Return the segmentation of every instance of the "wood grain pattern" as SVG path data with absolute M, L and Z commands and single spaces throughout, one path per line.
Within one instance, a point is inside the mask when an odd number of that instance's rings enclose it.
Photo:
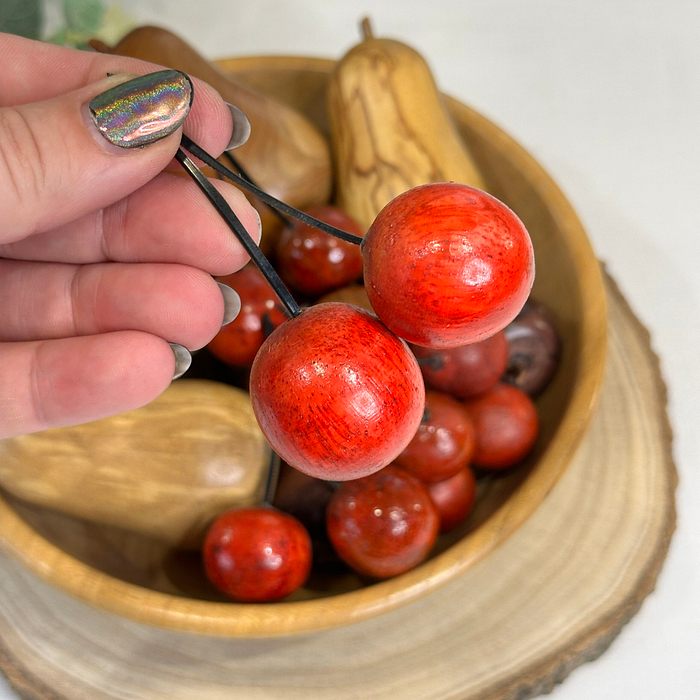
M 551 309 L 565 346 L 559 372 L 538 403 L 542 431 L 534 452 L 522 467 L 501 477 L 481 480 L 478 505 L 464 525 L 441 538 L 431 558 L 417 569 L 370 587 L 357 577 L 349 576 L 311 582 L 288 600 L 274 605 L 238 605 L 218 603 L 199 580 L 192 580 L 191 574 L 200 570 L 191 560 L 175 562 L 169 571 L 169 580 L 177 580 L 180 595 L 167 595 L 159 587 L 145 588 L 106 574 L 97 563 L 68 554 L 0 498 L 0 544 L 41 577 L 86 602 L 130 618 L 174 629 L 233 637 L 291 635 L 333 627 L 369 618 L 413 601 L 475 566 L 523 524 L 536 510 L 564 472 L 590 420 L 603 377 L 606 342 L 605 297 L 600 269 L 581 224 L 561 191 L 530 155 L 496 126 L 466 106 L 444 98 L 463 139 L 467 142 L 490 191 L 511 207 L 524 222 L 532 236 L 539 271 L 533 294 Z M 323 59 L 253 57 L 221 61 L 219 67 L 302 112 L 322 130 L 328 128 L 325 91 L 334 63 Z
M 490 556 L 441 589 L 407 606 L 365 622 L 291 639 L 246 640 L 221 639 L 162 630 L 115 617 L 65 595 L 4 556 L 0 557 L 0 666 L 24 700 L 215 700 L 238 697 L 252 700 L 357 700 L 524 700 L 550 690 L 580 664 L 600 656 L 653 589 L 675 525 L 674 494 L 676 475 L 671 453 L 671 433 L 665 411 L 666 392 L 648 336 L 611 282 L 609 362 L 598 410 L 569 469 L 531 519 Z
M 352 215 L 366 231 L 381 209 L 392 199 L 412 187 L 430 182 L 454 181 L 484 189 L 484 184 L 468 148 L 462 140 L 440 96 L 429 68 L 422 56 L 410 47 L 398 41 L 369 37 L 350 50 L 336 65 L 328 85 L 328 105 L 331 127 L 338 205 Z
M 258 427 L 247 392 L 215 382 L 186 379 L 174 383 L 156 400 L 143 408 L 83 425 L 56 429 L 0 441 L 0 485 L 19 498 L 88 520 L 137 532 L 176 545 L 197 545 L 209 522 L 222 511 L 235 505 L 250 505 L 260 503 L 270 460 L 270 449 Z

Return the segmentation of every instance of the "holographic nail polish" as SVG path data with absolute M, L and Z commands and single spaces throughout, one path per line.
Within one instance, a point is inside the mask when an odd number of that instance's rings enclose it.
M 94 123 L 102 135 L 114 145 L 125 148 L 145 146 L 171 134 L 181 125 L 189 112 L 193 97 L 193 88 L 189 77 L 180 71 L 164 70 L 135 78 L 111 88 L 92 99 L 89 104 L 89 110 Z

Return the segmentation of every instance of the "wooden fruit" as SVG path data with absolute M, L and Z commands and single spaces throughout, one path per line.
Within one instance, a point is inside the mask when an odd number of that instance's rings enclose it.
M 469 464 L 475 449 L 476 432 L 468 413 L 461 403 L 449 395 L 433 391 L 427 391 L 425 409 L 423 420 L 411 442 L 395 460 L 395 464 L 424 482 L 437 482 L 449 479 Z
M 515 387 L 500 381 L 487 392 L 464 403 L 476 429 L 476 447 L 473 457 L 473 464 L 483 469 L 500 470 L 513 466 L 523 460 L 533 448 L 539 432 L 539 421 L 536 409 L 528 395 Z
M 262 430 L 275 451 L 290 465 L 312 476 L 328 480 L 355 479 L 375 472 L 390 463 L 409 443 L 420 424 L 424 409 L 425 391 L 418 364 L 407 346 L 370 313 L 347 304 L 327 303 L 310 307 L 275 330 L 262 346 L 253 363 L 250 380 L 251 402 Z
M 257 505 L 261 500 L 270 459 L 270 449 L 258 427 L 247 395 L 239 389 L 204 380 L 179 380 L 148 406 L 116 416 L 74 427 L 53 429 L 0 442 L 0 485 L 19 498 L 89 520 L 132 530 L 175 545 L 198 545 L 210 520 L 226 509 L 238 505 Z
M 319 303 L 332 302 L 339 302 L 354 305 L 372 312 L 373 310 L 370 303 L 364 285 L 350 285 L 336 290 L 328 294 L 318 301 Z
M 402 193 L 383 208 L 368 230 L 361 244 L 364 262 L 364 282 L 369 300 L 378 317 L 397 335 L 416 345 L 434 348 L 450 348 L 481 341 L 501 330 L 516 317 L 526 301 L 534 280 L 535 266 L 532 242 L 522 222 L 504 203 L 480 190 L 460 183 L 435 183 L 418 186 Z
M 405 572 L 422 562 L 431 550 L 437 535 L 439 524 L 438 514 L 425 485 L 417 479 L 393 464 L 378 472 L 361 479 L 343 483 L 330 500 L 326 515 L 329 538 L 341 559 L 360 573 L 377 578 L 388 578 Z
M 208 83 L 218 91 L 225 100 L 241 109 L 252 123 L 249 141 L 235 150 L 235 156 L 260 187 L 293 206 L 301 208 L 328 201 L 331 190 L 331 160 L 327 142 L 318 130 L 306 117 L 287 105 L 252 89 L 243 83 L 223 74 L 182 39 L 168 30 L 152 26 L 143 26 L 135 29 L 125 36 L 112 50 L 115 54 L 134 57 L 183 71 Z M 263 216 L 264 226 L 262 247 L 266 252 L 274 248 L 275 238 L 280 229 L 279 222 L 275 217 Z
M 310 572 L 312 560 L 311 541 L 305 527 L 297 520 L 289 515 L 268 507 L 233 509 L 218 517 L 208 531 L 203 550 L 205 568 L 208 578 L 218 589 L 234 599 L 243 602 L 266 602 L 278 600 L 292 593 L 305 582 Z
M 469 398 L 483 393 L 493 386 L 502 376 L 508 364 L 509 348 L 504 332 L 500 332 L 483 341 L 450 349 L 429 349 L 413 345 L 412 349 L 418 360 L 427 386 L 436 390 L 447 393 L 461 399 Z
M 503 379 L 531 396 L 537 396 L 543 392 L 552 379 L 559 365 L 561 353 L 561 343 L 553 321 L 545 306 L 529 299 L 516 319 L 503 331 L 508 349 L 507 370 Z
M 366 230 L 387 202 L 411 187 L 429 182 L 456 181 L 483 189 L 484 185 L 473 159 L 446 110 L 426 62 L 415 50 L 398 41 L 374 38 L 366 20 L 363 24 L 366 39 L 347 53 L 335 67 L 328 85 L 328 103 L 334 155 L 338 204 Z
M 337 238 L 301 222 L 294 222 L 293 226 L 285 228 L 280 235 L 276 249 L 277 269 L 285 283 L 295 290 L 309 297 L 318 297 L 340 287 L 356 282 L 362 273 L 363 263 L 361 251 L 357 245 Z M 324 222 L 351 233 L 362 236 L 364 232 L 353 219 L 340 209 L 330 205 L 317 205 L 306 210 L 308 214 Z
M 242 306 L 239 315 L 230 323 L 222 327 L 218 333 L 210 342 L 207 347 L 210 352 L 221 361 L 233 367 L 250 367 L 260 347 L 273 330 L 287 320 L 284 310 L 270 285 L 257 268 L 250 264 L 238 272 L 219 278 L 223 282 L 238 292 Z
M 447 532 L 453 529 L 466 519 L 473 507 L 476 499 L 476 481 L 472 470 L 467 466 L 448 479 L 443 481 L 431 483 L 427 485 L 430 496 L 438 512 L 440 523 L 440 532 Z

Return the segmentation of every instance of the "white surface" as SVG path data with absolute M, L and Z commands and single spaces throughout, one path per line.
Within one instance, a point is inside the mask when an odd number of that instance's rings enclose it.
M 679 526 L 656 591 L 602 658 L 575 671 L 552 695 L 558 700 L 658 700 L 697 700 L 700 696 L 700 455 L 698 443 L 700 404 L 700 166 L 700 4 L 697 0 L 590 0 L 584 2 L 464 0 L 373 2 L 318 0 L 253 0 L 249 3 L 206 0 L 122 0 L 122 6 L 140 21 L 164 25 L 180 32 L 209 57 L 245 54 L 299 54 L 338 57 L 358 40 L 357 18 L 370 11 L 377 35 L 399 37 L 427 56 L 442 89 L 483 112 L 521 142 L 544 165 L 574 204 L 601 259 L 605 260 L 637 314 L 650 329 L 669 386 L 671 419 L 676 433 L 675 454 L 681 478 L 678 494 Z M 15 697 L 0 687 L 0 699 Z

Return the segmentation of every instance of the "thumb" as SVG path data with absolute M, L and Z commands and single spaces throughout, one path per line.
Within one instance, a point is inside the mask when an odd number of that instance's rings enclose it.
M 42 102 L 0 108 L 0 210 L 3 214 L 0 230 L 0 243 L 13 242 L 32 234 L 51 229 L 118 201 L 150 180 L 171 161 L 180 143 L 180 128 L 191 107 L 193 93 L 191 79 L 179 71 L 165 70 L 143 76 L 116 75 L 73 92 Z

